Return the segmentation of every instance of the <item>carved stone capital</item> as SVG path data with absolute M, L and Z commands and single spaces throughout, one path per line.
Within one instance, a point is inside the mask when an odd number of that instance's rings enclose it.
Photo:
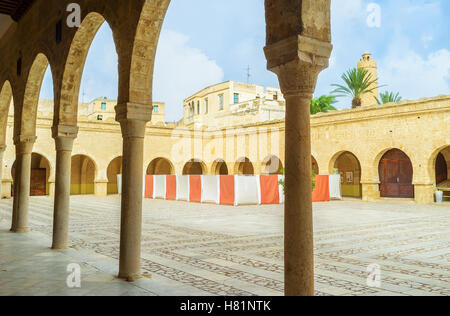
M 119 104 L 115 107 L 116 115 L 116 121 L 121 122 L 125 120 L 137 120 L 147 122 L 151 121 L 153 109 L 153 105 L 144 104 L 126 103 Z
M 35 142 L 37 138 L 36 136 L 25 136 L 21 135 L 19 136 L 15 136 L 14 139 L 14 143 L 16 147 L 16 152 L 19 154 L 31 154 Z
M 73 139 L 77 138 L 78 133 L 79 129 L 77 126 L 62 125 L 52 126 L 52 137 L 56 139 L 58 137 L 74 138 Z
M 307 37 L 300 35 L 296 35 L 265 47 L 265 52 L 268 63 L 268 69 L 278 75 L 281 89 L 285 97 L 294 96 L 301 96 L 310 97 L 314 91 L 319 73 L 329 65 L 329 58 L 333 47 L 330 43 Z
M 124 138 L 144 138 L 145 134 L 146 126 L 147 122 L 151 121 L 153 109 L 152 105 L 135 104 L 131 103 L 126 103 L 124 104 L 119 104 L 115 107 L 116 113 L 116 120 L 121 123 L 122 134 Z
M 73 144 L 78 134 L 79 127 L 75 126 L 63 125 L 52 126 L 52 137 L 55 139 L 56 151 L 60 151 L 71 152 L 73 148 Z

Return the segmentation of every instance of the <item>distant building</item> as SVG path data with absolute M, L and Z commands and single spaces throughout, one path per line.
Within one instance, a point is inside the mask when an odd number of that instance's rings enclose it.
M 184 102 L 184 118 L 179 124 L 188 127 L 193 127 L 198 128 L 207 127 L 230 127 L 239 126 L 245 124 L 266 122 L 285 118 L 285 102 L 280 89 L 274 88 L 265 88 L 262 86 L 230 81 L 226 81 L 206 88 L 187 98 Z

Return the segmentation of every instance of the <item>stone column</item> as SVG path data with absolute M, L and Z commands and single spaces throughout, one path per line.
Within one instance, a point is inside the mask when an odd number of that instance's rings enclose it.
M 31 165 L 32 150 L 37 137 L 33 136 L 18 136 L 20 137 L 15 137 L 14 142 L 16 146 L 16 164 L 14 188 L 13 218 L 11 231 L 18 233 L 29 232 L 28 219 L 29 199 L 30 191 Z
M 144 141 L 146 127 L 146 123 L 151 120 L 152 106 L 127 103 L 116 107 L 116 120 L 120 122 L 123 136 L 123 166 L 121 206 L 121 224 L 119 278 L 125 279 L 131 282 L 141 277 L 140 267 L 141 247 L 142 211 L 143 189 L 143 171 Z
M 319 72 L 328 66 L 328 59 L 331 53 L 332 46 L 328 43 L 298 35 L 268 46 L 265 49 L 269 69 L 278 75 L 282 92 L 286 100 L 286 110 L 285 157 L 286 167 L 285 232 L 285 296 L 314 296 L 314 270 L 312 196 L 311 155 L 310 105 Z
M 70 202 L 71 172 L 71 163 L 73 144 L 78 132 L 78 128 L 74 126 L 64 126 L 60 125 L 52 128 L 54 140 L 55 138 L 56 150 L 56 161 L 55 184 L 54 207 L 53 238 L 52 249 L 68 249 L 68 234 L 69 224 Z

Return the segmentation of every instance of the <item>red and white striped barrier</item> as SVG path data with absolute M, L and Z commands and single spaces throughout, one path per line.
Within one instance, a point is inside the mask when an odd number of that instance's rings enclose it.
M 203 203 L 210 203 L 226 205 L 236 205 L 279 204 L 284 203 L 284 195 L 282 186 L 278 183 L 284 176 L 198 176 L 168 176 L 150 175 L 145 177 L 145 198 L 173 200 Z

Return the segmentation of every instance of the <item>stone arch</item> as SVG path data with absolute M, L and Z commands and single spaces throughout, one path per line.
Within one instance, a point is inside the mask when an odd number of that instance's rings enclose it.
M 427 166 L 432 183 L 437 186 L 441 185 L 442 186 L 446 186 L 450 187 L 450 145 L 443 145 L 437 149 L 433 152 L 430 158 Z
M 113 159 L 112 159 L 107 168 L 107 177 L 108 181 L 107 188 L 107 194 L 118 194 L 119 190 L 118 189 L 118 182 L 117 175 L 122 174 L 122 170 L 123 158 L 124 157 L 120 156 Z
M 380 183 L 380 197 L 399 198 L 414 198 L 413 174 L 414 175 L 413 165 L 408 155 L 403 151 L 397 148 L 393 148 L 384 152 L 379 161 L 378 168 L 378 172 Z
M 20 115 L 20 129 L 15 132 L 16 136 L 20 134 L 26 136 L 35 136 L 36 132 L 36 123 L 40 92 L 42 84 L 49 62 L 47 58 L 43 53 L 39 53 L 34 60 L 29 72 L 24 93 L 22 109 Z
M 187 162 L 184 166 L 183 171 L 183 175 L 203 175 L 207 174 L 207 167 L 205 163 L 201 160 L 197 159 L 191 159 L 191 160 Z
M 243 158 L 239 158 L 235 164 L 234 171 L 235 174 L 238 175 L 254 175 L 254 168 L 252 162 L 246 157 L 241 157 Z
M 123 78 L 119 75 L 120 87 L 127 88 L 119 90 L 119 104 L 128 102 L 145 105 L 148 105 L 151 110 L 152 102 L 153 72 L 157 46 L 162 26 L 170 1 L 171 0 L 162 0 L 156 2 L 152 0 L 145 0 L 137 25 L 136 32 L 132 37 L 133 42 L 131 43 L 132 49 L 131 56 L 119 56 L 119 74 L 125 74 L 129 74 L 129 78 Z M 125 84 L 124 80 L 128 80 L 128 84 Z
M 31 159 L 31 168 L 30 191 L 30 196 L 44 196 L 50 194 L 50 190 L 49 179 L 51 175 L 53 168 L 49 159 L 43 154 L 37 152 L 33 152 Z M 16 162 L 13 162 L 11 169 L 11 175 L 14 183 L 15 179 L 15 170 Z M 11 191 L 14 196 L 14 186 L 12 186 Z
M 227 165 L 225 161 L 222 159 L 216 159 L 213 163 L 211 167 L 211 173 L 214 175 L 227 175 L 229 174 L 229 170 Z
M 149 175 L 172 175 L 175 173 L 175 169 L 171 161 L 165 158 L 157 158 L 153 160 L 152 160 L 148 166 L 147 169 L 146 174 Z
M 341 192 L 344 197 L 355 197 L 362 198 L 362 187 L 361 183 L 362 171 L 360 160 L 358 159 L 356 155 L 349 151 L 341 151 L 334 155 L 330 161 L 330 166 L 329 171 L 331 175 L 335 169 L 341 176 Z
M 283 163 L 282 163 L 280 158 L 274 155 L 272 155 L 265 158 L 262 163 L 261 170 L 262 168 L 262 173 L 268 175 L 281 175 L 283 170 Z
M 12 88 L 10 83 L 7 79 L 3 84 L 0 93 L 0 146 L 6 145 L 6 134 L 7 124 L 10 106 L 11 102 L 13 99 L 13 95 Z
M 81 154 L 72 156 L 71 173 L 71 195 L 76 195 L 95 194 L 95 180 L 97 176 L 97 172 L 98 170 L 97 165 L 93 159 L 86 155 Z
M 83 71 L 89 50 L 94 39 L 99 29 L 105 21 L 105 18 L 100 14 L 96 12 L 92 12 L 86 15 L 74 36 L 69 49 L 62 78 L 62 84 L 59 95 L 56 95 L 55 106 L 55 125 L 63 125 L 76 126 L 77 120 L 79 97 L 79 93 Z

